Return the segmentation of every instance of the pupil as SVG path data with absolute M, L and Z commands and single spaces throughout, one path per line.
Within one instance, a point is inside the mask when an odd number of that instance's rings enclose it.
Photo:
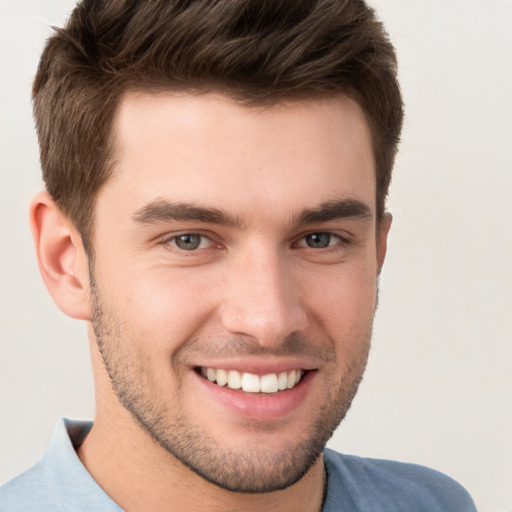
M 330 234 L 326 233 L 316 233 L 308 236 L 307 241 L 308 245 L 313 248 L 324 248 L 328 246 L 330 241 Z
M 200 244 L 201 240 L 200 235 L 188 234 L 179 236 L 176 240 L 176 244 L 180 249 L 187 250 L 192 250 L 197 248 Z

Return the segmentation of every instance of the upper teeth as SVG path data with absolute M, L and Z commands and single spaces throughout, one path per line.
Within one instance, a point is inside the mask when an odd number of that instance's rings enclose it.
M 201 374 L 210 381 L 216 383 L 220 386 L 226 386 L 232 389 L 241 389 L 246 392 L 259 393 L 274 393 L 280 390 L 291 389 L 299 382 L 304 372 L 299 369 L 286 372 L 274 373 L 263 375 L 258 375 L 245 372 L 242 373 L 236 370 L 228 370 L 208 368 L 201 367 Z

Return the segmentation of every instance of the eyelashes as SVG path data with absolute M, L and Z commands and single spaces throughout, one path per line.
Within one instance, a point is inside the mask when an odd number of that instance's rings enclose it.
M 183 234 L 174 236 L 168 239 L 166 243 L 186 252 L 195 251 L 201 249 L 206 249 L 211 247 L 215 245 L 213 241 L 205 235 L 196 233 L 185 233 Z
M 167 236 L 159 243 L 164 245 L 169 249 L 177 252 L 187 254 L 198 253 L 210 249 L 220 249 L 224 246 L 216 242 L 209 236 L 203 233 L 191 231 Z M 350 244 L 351 240 L 338 234 L 328 231 L 317 231 L 304 234 L 290 246 L 293 248 L 301 248 L 318 251 L 344 247 Z
M 339 243 L 344 242 L 344 239 L 340 236 L 331 232 L 315 232 L 306 235 L 302 237 L 296 245 L 296 246 L 301 247 L 308 247 L 314 249 L 325 249 L 329 247 L 333 246 Z

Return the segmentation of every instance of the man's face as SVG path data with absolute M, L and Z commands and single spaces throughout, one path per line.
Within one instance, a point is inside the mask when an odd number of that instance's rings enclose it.
M 374 167 L 369 132 L 358 105 L 346 98 L 297 102 L 261 109 L 242 107 L 222 95 L 132 94 L 123 97 L 115 124 L 118 153 L 113 175 L 99 194 L 95 211 L 94 264 L 91 276 L 94 332 L 114 388 L 122 404 L 161 447 L 208 480 L 233 491 L 264 492 L 287 487 L 299 479 L 316 460 L 322 448 L 347 411 L 363 373 L 368 355 L 375 304 L 379 260 L 376 236 Z M 385 246 L 386 228 L 379 235 Z

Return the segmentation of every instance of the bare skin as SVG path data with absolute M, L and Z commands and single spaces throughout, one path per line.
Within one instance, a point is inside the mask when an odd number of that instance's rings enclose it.
M 128 511 L 198 510 L 231 511 L 320 511 L 324 487 L 324 466 L 320 450 L 347 410 L 366 366 L 377 294 L 377 278 L 384 260 L 390 215 L 377 222 L 375 211 L 375 174 L 369 131 L 360 107 L 346 97 L 290 103 L 262 109 L 246 108 L 219 94 L 202 95 L 129 93 L 122 100 L 115 123 L 118 151 L 113 175 L 99 193 L 95 209 L 94 260 L 91 281 L 88 260 L 75 229 L 43 192 L 32 201 L 32 221 L 42 274 L 57 304 L 69 315 L 87 321 L 96 387 L 96 414 L 94 426 L 77 453 L 86 467 L 113 500 Z M 229 389 L 205 378 L 207 369 L 253 374 L 259 377 L 297 370 L 302 379 L 288 389 L 259 393 Z

